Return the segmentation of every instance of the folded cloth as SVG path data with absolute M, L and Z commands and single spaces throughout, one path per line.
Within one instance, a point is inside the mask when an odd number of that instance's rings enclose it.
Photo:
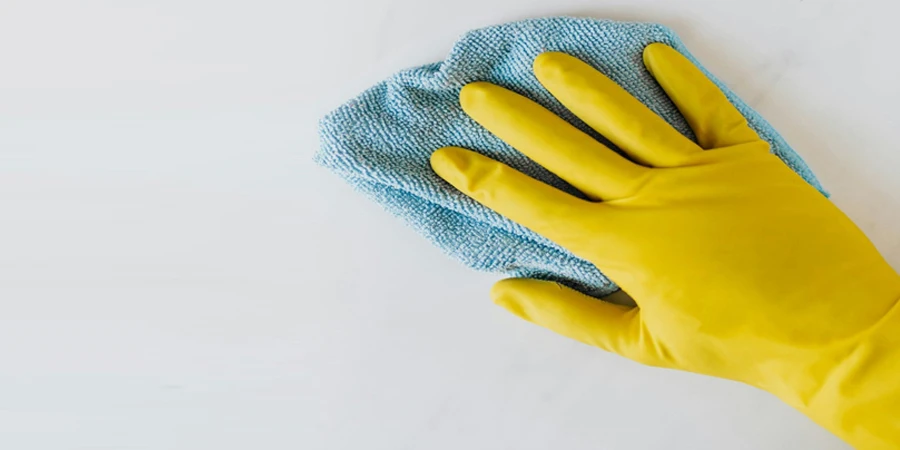
M 429 167 L 429 155 L 439 147 L 454 145 L 476 150 L 518 169 L 532 177 L 578 195 L 574 189 L 497 138 L 466 116 L 459 105 L 458 93 L 466 83 L 486 80 L 513 90 L 531 98 L 613 148 L 616 148 L 573 116 L 540 85 L 530 68 L 535 57 L 545 51 L 565 52 L 583 60 L 610 77 L 688 137 L 695 138 L 684 119 L 642 64 L 642 50 L 650 43 L 661 42 L 672 46 L 696 64 L 719 86 L 776 155 L 814 187 L 826 194 L 807 165 L 766 121 L 700 65 L 671 30 L 658 24 L 620 22 L 582 18 L 560 17 L 520 21 L 471 31 L 462 36 L 444 61 L 399 72 L 328 114 L 320 123 L 321 148 L 315 161 L 342 176 L 345 180 L 401 218 L 444 251 L 472 268 L 514 276 L 556 280 L 599 298 L 619 289 L 594 266 L 559 246 L 462 195 L 437 176 Z

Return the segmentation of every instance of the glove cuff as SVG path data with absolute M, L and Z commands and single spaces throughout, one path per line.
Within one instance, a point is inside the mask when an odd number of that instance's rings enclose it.
M 835 346 L 834 353 L 818 364 L 833 364 L 828 373 L 816 389 L 800 395 L 796 394 L 782 398 L 802 411 L 815 421 L 857 448 L 864 449 L 896 449 L 900 441 L 900 300 L 881 320 L 849 342 L 843 342 Z M 811 366 L 808 371 L 815 373 L 819 367 Z

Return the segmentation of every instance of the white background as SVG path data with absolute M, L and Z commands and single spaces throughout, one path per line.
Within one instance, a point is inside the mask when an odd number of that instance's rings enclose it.
M 843 449 L 847 446 L 769 395 L 741 385 L 689 374 L 650 369 L 558 337 L 513 317 L 491 304 L 486 295 L 495 276 L 475 273 L 450 260 L 394 218 L 309 161 L 317 146 L 316 121 L 322 114 L 398 69 L 442 59 L 460 32 L 513 19 L 563 14 L 661 22 L 677 30 L 697 57 L 775 125 L 820 175 L 836 202 L 862 226 L 896 268 L 900 268 L 900 136 L 900 66 L 896 54 L 898 3 L 890 0 L 622 0 L 322 0 L 145 0 L 2 0 L 0 10 L 0 449 L 51 449 Z

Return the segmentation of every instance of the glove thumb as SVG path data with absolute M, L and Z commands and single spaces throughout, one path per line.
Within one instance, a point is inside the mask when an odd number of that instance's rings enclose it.
M 591 297 L 555 282 L 522 278 L 511 278 L 499 281 L 492 287 L 491 296 L 493 301 L 519 317 L 560 334 L 598 348 L 637 360 L 643 359 L 638 353 L 642 339 L 642 325 L 639 308 L 614 304 Z

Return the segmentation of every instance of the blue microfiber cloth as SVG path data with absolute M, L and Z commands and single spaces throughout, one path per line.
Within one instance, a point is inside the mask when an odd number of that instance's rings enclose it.
M 315 161 L 344 177 L 349 183 L 404 220 L 448 254 L 475 269 L 506 274 L 510 276 L 557 280 L 598 298 L 619 289 L 591 263 L 467 198 L 433 173 L 428 162 L 430 154 L 439 147 L 453 145 L 476 150 L 550 184 L 574 193 L 574 189 L 506 144 L 466 116 L 458 102 L 459 90 L 472 81 L 488 81 L 511 89 L 534 100 L 614 148 L 565 109 L 536 81 L 531 68 L 535 56 L 546 51 L 561 51 L 580 58 L 610 77 L 684 134 L 695 138 L 683 118 L 642 64 L 642 51 L 649 43 L 662 42 L 672 46 L 702 68 L 672 31 L 658 24 L 620 22 L 582 18 L 559 17 L 527 20 L 474 30 L 463 35 L 444 61 L 403 71 L 369 89 L 323 118 L 320 124 L 321 148 Z M 703 69 L 781 159 L 814 187 L 825 193 L 808 166 L 766 121 L 713 76 Z

